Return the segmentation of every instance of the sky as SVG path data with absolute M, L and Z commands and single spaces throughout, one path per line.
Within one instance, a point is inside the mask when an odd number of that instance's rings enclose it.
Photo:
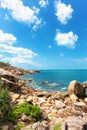
M 87 69 L 87 0 L 78 0 L 80 1 L 74 0 L 21 0 L 0 0 L 0 61 L 2 61 L 8 63 L 8 62 L 12 65 L 18 67 L 28 69 Z

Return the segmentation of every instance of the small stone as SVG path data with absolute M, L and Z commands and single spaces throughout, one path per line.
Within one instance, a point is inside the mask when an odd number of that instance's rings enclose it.
M 27 102 L 33 102 L 33 96 L 28 96 L 26 99 Z
M 76 106 L 81 107 L 83 107 L 87 105 L 83 102 L 78 102 L 73 104 Z
M 59 100 L 55 100 L 55 106 L 60 109 L 65 107 L 66 105 L 62 102 Z
M 84 101 L 87 105 L 87 98 L 85 98 Z
M 73 101 L 71 102 L 76 102 L 78 99 L 78 97 L 74 94 L 73 93 L 70 97 L 70 99 Z
M 28 80 L 29 82 L 33 82 L 35 80 L 33 78 L 29 78 Z
M 20 96 L 19 94 L 12 94 L 11 97 L 12 101 L 16 101 Z
M 21 120 L 24 121 L 29 121 L 29 117 L 23 114 L 21 117 Z

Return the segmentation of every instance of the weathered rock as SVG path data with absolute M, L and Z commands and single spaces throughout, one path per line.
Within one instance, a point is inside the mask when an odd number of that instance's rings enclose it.
M 55 93 L 54 93 L 52 97 L 54 98 L 52 99 L 54 99 L 57 100 L 55 99 L 60 100 L 64 100 L 64 99 L 67 94 L 62 92 L 57 92 Z
M 84 101 L 87 105 L 87 98 L 85 98 Z
M 28 80 L 29 82 L 33 82 L 35 80 L 33 78 L 29 78 Z
M 55 100 L 55 106 L 59 109 L 66 107 L 66 105 L 62 102 L 59 100 Z
M 32 103 L 33 101 L 33 96 L 28 96 L 26 99 L 27 102 Z
M 25 121 L 23 122 L 28 122 L 29 120 L 29 116 L 22 114 L 20 120 Z
M 78 101 L 78 97 L 74 94 L 73 93 L 70 97 L 70 99 L 73 101 L 71 102 L 75 102 Z
M 16 83 L 17 82 L 13 82 L 7 79 L 2 77 L 1 80 L 2 86 L 5 88 L 10 89 L 8 90 L 13 91 L 18 92 L 16 91 L 20 88 L 19 87 Z
M 19 99 L 20 95 L 18 94 L 12 93 L 10 91 L 11 100 L 13 101 L 17 101 L 15 100 Z
M 78 110 L 84 110 L 82 111 L 87 112 L 87 105 L 83 102 L 78 102 L 74 103 L 74 105 L 77 111 Z
M 37 95 L 39 97 L 47 97 L 47 98 L 51 96 L 52 96 L 52 92 L 48 92 L 44 91 L 42 92 L 36 92 L 35 95 Z
M 87 88 L 87 81 L 86 81 L 82 83 L 83 87 L 86 88 Z
M 42 97 L 39 97 L 38 101 L 41 105 L 42 104 L 47 102 L 47 99 L 44 97 L 40 98 Z
M 85 97 L 85 90 L 83 86 L 78 82 L 75 80 L 71 82 L 70 83 L 68 89 L 68 94 L 70 95 L 74 94 L 78 97 L 81 98 Z
M 80 117 L 74 117 L 76 116 L 72 117 L 71 117 L 66 120 L 65 121 L 62 126 L 62 130 L 87 130 L 87 126 L 85 121 Z
M 42 121 L 44 122 L 37 122 L 31 125 L 29 125 L 21 129 L 22 130 L 49 130 L 49 128 L 46 121 Z

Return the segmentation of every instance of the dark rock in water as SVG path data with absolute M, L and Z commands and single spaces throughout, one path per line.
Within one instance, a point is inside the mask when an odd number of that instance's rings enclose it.
M 55 87 L 59 85 L 60 84 L 55 83 L 51 83 L 47 85 L 50 87 Z
M 87 130 L 87 122 L 84 121 L 81 117 L 77 117 L 73 116 L 74 117 L 71 117 L 67 119 L 66 120 L 63 124 L 62 126 L 62 130 Z
M 42 81 L 41 84 L 47 84 L 49 82 L 47 81 Z
M 75 80 L 71 82 L 70 83 L 68 89 L 68 94 L 70 95 L 74 94 L 78 97 L 81 98 L 85 97 L 85 88 L 81 85 L 83 84 L 81 84 Z
M 28 81 L 29 82 L 33 82 L 35 80 L 33 78 L 29 78 Z

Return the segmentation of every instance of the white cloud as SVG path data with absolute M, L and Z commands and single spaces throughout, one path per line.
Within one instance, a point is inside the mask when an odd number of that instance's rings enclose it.
M 11 65 L 23 68 L 29 69 L 29 67 L 34 68 L 32 67 L 36 68 L 39 68 L 40 65 L 37 63 L 33 61 L 26 58 L 24 58 L 20 56 L 15 56 L 17 57 L 14 57 L 10 58 L 12 57 L 7 57 L 3 58 L 4 63 L 5 62 L 9 62 Z
M 55 8 L 56 12 L 55 15 L 56 15 L 58 20 L 63 24 L 67 24 L 68 20 L 72 18 L 73 9 L 72 9 L 71 5 L 67 5 L 61 2 L 61 0 L 56 1 L 58 0 L 56 0 L 55 3 Z
M 6 52 L 12 54 L 21 56 L 20 55 L 22 56 L 20 57 L 30 58 L 34 58 L 32 57 L 37 56 L 37 54 L 28 49 L 20 47 L 16 47 L 4 44 L 1 44 L 0 42 L 0 46 L 1 52 Z
M 52 48 L 51 44 L 50 46 L 49 44 L 48 48 Z
M 57 43 L 57 45 L 61 46 L 65 46 L 71 48 L 75 48 L 75 43 L 77 42 L 78 38 L 78 36 L 71 31 L 72 32 L 65 33 L 57 32 L 56 37 L 55 35 L 55 40 Z
M 0 52 L 3 52 L 3 55 L 0 54 L 0 58 L 1 58 L 5 61 L 7 61 L 11 63 L 14 63 L 15 61 L 15 65 L 16 64 L 20 63 L 19 64 L 23 63 L 27 64 L 25 63 L 30 64 L 28 63 L 33 63 L 33 61 L 31 61 L 31 57 L 32 58 L 38 55 L 31 50 L 26 48 L 21 47 L 17 47 L 13 46 L 13 43 L 17 42 L 17 40 L 15 36 L 11 34 L 5 33 L 1 30 L 0 31 Z M 7 56 L 9 57 L 5 57 L 4 53 L 5 54 L 9 55 Z
M 2 56 L 4 55 L 0 54 L 0 58 L 4 57 Z
M 48 0 L 39 0 L 39 4 L 41 7 L 41 8 L 45 7 L 44 8 L 49 4 Z
M 5 43 L 11 45 L 15 43 L 17 39 L 16 38 L 15 36 L 11 34 L 5 33 L 1 30 L 0 31 L 0 43 Z
M 0 0 L 0 5 L 2 8 L 10 10 L 10 12 L 13 18 L 17 21 L 22 22 L 29 25 L 33 24 L 34 25 L 38 26 L 41 22 L 41 20 L 37 17 L 39 10 L 38 11 L 35 9 L 31 9 L 30 7 L 26 6 L 24 6 L 22 1 L 20 0 Z

